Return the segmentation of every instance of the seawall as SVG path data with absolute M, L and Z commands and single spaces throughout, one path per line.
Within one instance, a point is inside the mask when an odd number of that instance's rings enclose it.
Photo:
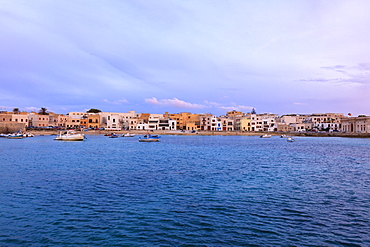
M 0 133 L 12 133 L 20 131 L 25 131 L 25 124 L 23 123 L 0 123 Z

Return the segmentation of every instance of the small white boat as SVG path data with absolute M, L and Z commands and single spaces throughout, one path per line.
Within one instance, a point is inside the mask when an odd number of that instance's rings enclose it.
M 66 131 L 58 133 L 60 134 L 53 140 L 68 141 L 83 141 L 85 138 L 84 134 L 78 134 L 73 131 L 69 130 Z
M 287 142 L 294 142 L 295 141 L 292 137 L 288 137 L 287 140 Z
M 156 135 L 152 135 L 148 134 L 148 135 L 143 136 L 145 137 L 140 137 L 139 140 L 139 142 L 158 142 L 160 138 L 160 136 Z
M 280 138 L 288 138 L 289 136 L 284 134 L 280 136 L 282 137 Z
M 127 134 L 123 134 L 122 137 L 134 137 L 135 135 L 136 134 L 125 133 Z
M 271 136 L 272 135 L 265 134 L 263 135 L 261 135 L 260 138 L 270 138 Z
M 31 133 L 25 133 L 24 132 L 23 137 L 33 137 L 35 136 Z

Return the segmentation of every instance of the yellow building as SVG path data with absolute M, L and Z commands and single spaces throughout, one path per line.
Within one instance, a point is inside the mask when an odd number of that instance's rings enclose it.
M 100 127 L 100 115 L 98 114 L 89 114 L 87 117 L 87 127 L 90 128 L 99 129 Z
M 187 112 L 183 112 L 181 113 L 173 114 L 169 114 L 170 119 L 175 120 L 176 122 L 177 129 L 182 130 L 199 130 L 201 129 L 200 124 L 200 115 L 198 114 L 194 114 Z
M 251 125 L 252 119 L 249 117 L 242 117 L 240 120 L 240 131 L 254 131 L 253 127 L 252 129 L 252 123 Z
M 169 118 L 176 121 L 176 123 L 177 129 L 182 130 L 186 130 L 186 122 L 188 117 L 193 114 L 187 112 L 181 112 L 183 113 L 169 114 Z

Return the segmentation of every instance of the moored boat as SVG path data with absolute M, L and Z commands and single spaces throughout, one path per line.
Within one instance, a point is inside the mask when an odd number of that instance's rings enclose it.
M 136 134 L 125 133 L 127 134 L 123 134 L 122 137 L 134 137 L 135 135 Z
M 27 133 L 29 132 L 25 133 L 24 132 L 23 137 L 33 137 L 35 136 L 31 133 Z
M 83 141 L 85 138 L 84 134 L 80 134 L 76 133 L 73 131 L 68 130 L 66 131 L 61 131 L 57 137 L 53 140 L 70 141 Z
M 23 138 L 23 134 L 17 133 L 13 133 L 15 134 L 10 134 L 6 137 L 9 139 L 22 139 Z
M 292 137 L 288 137 L 287 140 L 287 142 L 294 142 L 295 141 Z
M 260 138 L 270 138 L 271 136 L 272 135 L 265 134 L 263 135 L 261 135 Z
M 160 138 L 161 137 L 157 135 L 153 135 L 147 134 L 148 135 L 144 135 L 144 137 L 140 137 L 139 140 L 139 142 L 158 142 Z

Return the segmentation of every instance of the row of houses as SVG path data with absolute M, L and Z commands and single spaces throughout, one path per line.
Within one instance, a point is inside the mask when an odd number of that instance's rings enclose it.
M 65 115 L 52 113 L 45 115 L 33 112 L 0 112 L 0 123 L 23 123 L 25 127 L 29 127 L 48 128 L 46 127 L 105 129 L 114 131 L 123 130 L 179 130 L 202 131 L 239 131 L 254 132 L 259 131 L 263 132 L 324 131 L 334 132 L 333 131 L 352 133 L 370 133 L 370 117 L 348 117 L 340 113 L 310 114 L 305 114 L 301 115 L 297 114 L 285 115 L 280 116 L 276 114 L 261 114 L 243 113 L 239 111 L 231 111 L 223 116 L 217 116 L 210 114 L 194 114 L 187 112 L 172 114 L 167 113 L 161 114 L 139 113 L 133 111 L 126 113 L 102 112 L 97 113 L 75 112 L 71 112 Z

